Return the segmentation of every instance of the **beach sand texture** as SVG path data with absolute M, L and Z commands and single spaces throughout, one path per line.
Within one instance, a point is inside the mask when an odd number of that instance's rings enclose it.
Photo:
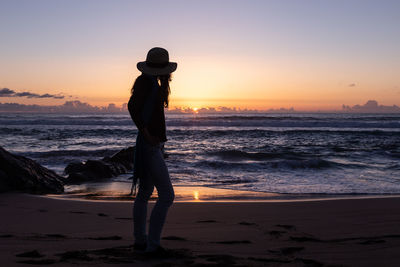
M 163 234 L 163 246 L 171 250 L 167 258 L 161 259 L 148 258 L 141 254 L 132 252 L 132 202 L 114 202 L 62 200 L 24 194 L 8 194 L 0 194 L 0 248 L 1 266 L 42 266 L 46 265 L 61 266 L 158 266 L 400 266 L 400 198 L 387 198 L 291 202 L 176 203 L 171 207 Z

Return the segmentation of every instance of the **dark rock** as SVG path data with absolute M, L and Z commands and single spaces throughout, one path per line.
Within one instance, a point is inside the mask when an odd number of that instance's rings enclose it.
M 127 173 L 133 170 L 134 156 L 134 147 L 129 147 L 122 150 L 110 157 L 105 157 L 100 160 L 88 160 L 85 162 L 73 162 L 67 165 L 64 171 L 68 176 L 66 183 L 72 184 L 76 183 L 80 183 L 89 181 L 93 181 L 115 177 L 121 174 Z
M 31 159 L 21 156 L 11 154 L 0 146 L 0 192 L 13 191 L 19 191 L 38 194 L 53 193 L 60 193 L 64 192 L 63 183 L 64 178 L 58 175 L 54 172 L 42 166 Z
M 30 251 L 22 253 L 17 254 L 16 257 L 21 257 L 38 258 L 43 257 L 45 256 L 41 254 L 36 250 L 32 250 L 34 251 Z
M 134 155 L 135 147 L 133 146 L 131 147 L 130 147 L 123 149 L 112 156 L 111 158 L 106 157 L 102 160 L 108 160 L 111 162 L 122 164 L 124 166 L 128 169 L 131 170 L 133 169 Z

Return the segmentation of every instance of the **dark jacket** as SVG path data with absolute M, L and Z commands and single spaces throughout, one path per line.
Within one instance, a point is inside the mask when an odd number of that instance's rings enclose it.
M 164 107 L 163 101 L 161 93 L 161 88 L 158 84 L 158 82 L 151 79 L 157 79 L 153 76 L 142 74 L 136 80 L 133 87 L 133 93 L 128 103 L 128 109 L 130 113 L 132 119 L 140 132 L 145 126 L 151 135 L 156 137 L 162 142 L 167 141 L 166 134 Z M 155 101 L 149 122 L 147 124 L 143 121 L 142 114 L 143 109 L 147 98 L 150 97 L 151 90 L 154 82 L 158 88 L 155 98 Z

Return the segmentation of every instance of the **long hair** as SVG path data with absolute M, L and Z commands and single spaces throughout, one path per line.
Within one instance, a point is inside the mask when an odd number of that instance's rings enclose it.
M 163 103 L 165 108 L 168 108 L 169 102 L 170 88 L 169 83 L 171 80 L 171 74 L 165 74 L 167 75 L 162 75 L 157 77 L 157 78 L 160 83 L 161 91 L 161 95 Z
M 169 83 L 171 80 L 171 74 L 167 74 L 165 75 L 161 75 L 157 76 L 157 79 L 161 88 L 161 95 L 163 104 L 165 108 L 168 108 L 169 102 L 170 88 Z M 134 90 L 135 84 L 134 84 L 131 89 L 131 93 L 133 96 Z

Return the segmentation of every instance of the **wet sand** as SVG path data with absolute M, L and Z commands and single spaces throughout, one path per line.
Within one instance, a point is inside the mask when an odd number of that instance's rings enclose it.
M 396 197 L 400 197 L 399 195 L 360 194 L 329 194 L 301 193 L 291 194 L 259 192 L 243 190 L 218 188 L 206 186 L 192 186 L 174 185 L 175 197 L 174 203 L 181 202 L 255 202 L 312 201 L 320 200 L 343 199 L 378 198 Z M 134 201 L 134 196 L 130 194 L 130 183 L 113 181 L 115 182 L 95 182 L 78 185 L 66 186 L 68 188 L 64 194 L 46 195 L 50 197 L 60 199 L 99 201 Z M 150 199 L 154 200 L 158 197 L 155 189 Z
M 35 265 L 74 266 L 78 264 L 85 266 L 272 266 L 400 266 L 400 198 L 385 198 L 290 202 L 201 202 L 175 203 L 170 210 L 163 234 L 163 246 L 170 249 L 169 257 L 162 259 L 148 258 L 141 254 L 132 252 L 132 204 L 128 202 L 77 201 L 20 194 L 0 194 L 0 258 L 1 266 L 28 266 Z

